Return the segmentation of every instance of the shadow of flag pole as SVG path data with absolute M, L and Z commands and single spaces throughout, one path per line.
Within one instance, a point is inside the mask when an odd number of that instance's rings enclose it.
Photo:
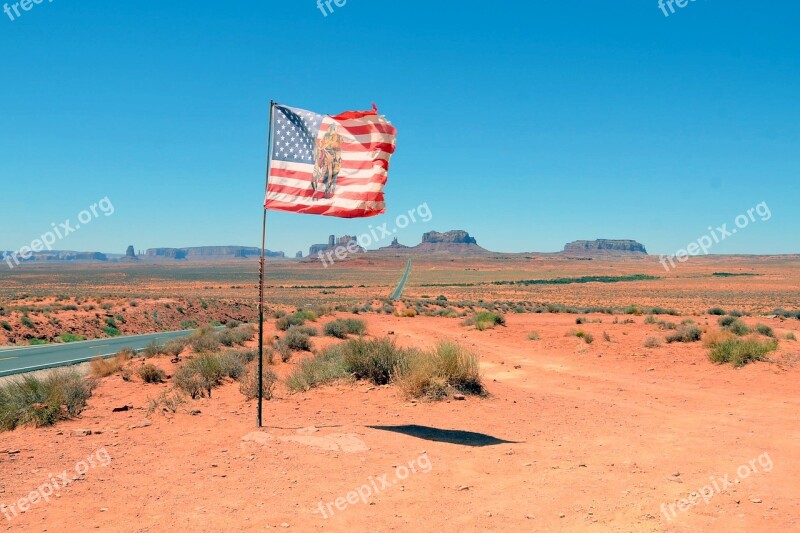
M 263 400 L 263 387 L 264 335 L 264 285 L 265 263 L 266 222 L 267 210 L 265 204 L 262 205 L 263 213 L 261 251 L 259 273 L 259 303 L 258 307 L 259 325 L 258 343 L 259 347 L 258 378 L 258 396 L 257 419 L 257 427 L 262 428 Z M 266 198 L 269 185 L 270 167 L 272 159 L 272 143 L 273 113 L 275 102 L 270 100 L 269 122 L 267 154 L 266 179 L 264 201 Z

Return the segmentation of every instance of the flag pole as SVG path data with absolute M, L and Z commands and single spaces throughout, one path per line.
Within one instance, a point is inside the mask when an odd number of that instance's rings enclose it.
M 258 338 L 259 352 L 258 375 L 258 397 L 257 420 L 257 427 L 262 428 L 263 400 L 263 377 L 264 313 L 264 284 L 265 262 L 266 224 L 267 209 L 264 205 L 263 213 L 261 251 L 259 273 L 259 303 L 258 307 L 259 323 L 259 333 Z M 272 152 L 272 141 L 273 111 L 275 103 L 272 99 L 270 102 L 267 158 L 265 192 L 265 202 L 268 189 Z

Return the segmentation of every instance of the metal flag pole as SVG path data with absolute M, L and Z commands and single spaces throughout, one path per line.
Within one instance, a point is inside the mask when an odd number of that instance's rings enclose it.
M 258 393 L 257 426 L 262 428 L 263 400 L 263 369 L 264 321 L 264 283 L 265 261 L 266 222 L 267 210 L 264 205 L 263 211 L 262 234 L 261 250 L 259 274 L 259 303 L 258 307 L 259 323 L 259 334 L 258 338 L 259 352 L 258 375 Z M 272 143 L 273 111 L 275 102 L 270 100 L 268 141 L 265 190 L 265 202 L 268 189 L 270 171 L 272 156 Z

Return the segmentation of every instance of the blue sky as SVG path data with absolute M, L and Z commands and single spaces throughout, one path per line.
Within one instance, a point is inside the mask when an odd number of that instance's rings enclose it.
M 268 247 L 292 254 L 332 234 L 359 234 L 425 202 L 433 213 L 432 222 L 413 224 L 398 234 L 402 243 L 416 244 L 425 230 L 467 229 L 483 246 L 496 251 L 555 251 L 574 239 L 633 238 L 653 252 L 671 253 L 765 201 L 773 218 L 755 223 L 713 248 L 715 253 L 797 253 L 800 218 L 800 43 L 795 32 L 800 6 L 794 2 L 697 0 L 666 18 L 654 0 L 605 2 L 348 1 L 324 17 L 313 0 L 213 2 L 102 2 L 98 0 L 56 0 L 36 5 L 14 20 L 0 12 L 0 110 L 0 201 L 3 210 L 0 249 L 15 250 L 106 196 L 116 210 L 58 242 L 57 248 L 123 253 L 129 243 L 138 248 L 224 244 L 259 245 L 269 99 L 326 114 L 370 107 L 374 101 L 400 131 L 387 191 L 388 214 L 374 219 L 349 220 L 269 212 Z

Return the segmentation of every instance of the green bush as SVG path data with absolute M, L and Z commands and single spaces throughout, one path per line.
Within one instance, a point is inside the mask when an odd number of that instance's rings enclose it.
M 644 346 L 648 348 L 655 348 L 660 346 L 661 344 L 661 340 L 656 337 L 648 337 L 645 341 Z
M 718 307 L 714 307 L 714 308 L 709 309 L 707 313 L 710 315 L 721 316 L 726 314 L 726 311 L 723 309 Z
M 114 337 L 121 336 L 121 332 L 117 328 L 108 326 L 109 327 L 103 327 L 101 328 L 104 333 L 108 336 L 110 337 Z
M 315 357 L 303 360 L 295 371 L 287 379 L 286 383 L 290 391 L 295 392 L 307 391 L 318 386 L 351 376 L 345 368 L 343 361 L 344 346 L 340 344 L 331 347 Z
M 407 354 L 405 350 L 398 348 L 394 342 L 388 338 L 367 340 L 363 338 L 356 338 L 349 341 L 342 346 L 342 362 L 347 372 L 353 374 L 356 379 L 366 379 L 377 385 L 387 384 L 391 381 L 393 371 Z
M 666 342 L 671 343 L 677 342 L 686 343 L 697 342 L 701 340 L 702 336 L 702 331 L 698 326 L 692 325 L 683 325 L 674 332 L 666 337 Z
M 733 317 L 727 316 L 719 321 L 720 325 L 725 329 L 739 336 L 743 336 L 748 334 L 752 331 L 747 326 L 741 319 Z
M 541 337 L 539 333 L 534 331 L 532 332 L 530 332 L 527 337 L 530 340 L 535 340 L 533 341 L 540 340 Z
M 18 427 L 27 425 L 39 427 L 52 425 L 61 420 L 65 420 L 79 415 L 85 407 L 95 383 L 93 380 L 85 380 L 74 370 L 58 370 L 50 373 L 42 378 L 29 375 L 0 384 L 0 430 L 12 430 Z
M 238 379 L 244 373 L 245 363 L 240 352 L 229 352 L 214 354 L 204 354 L 193 358 L 188 362 L 177 369 L 172 379 L 177 387 L 190 395 L 192 399 L 205 395 L 211 398 L 211 391 L 222 383 L 224 378 Z
M 792 332 L 787 332 L 784 337 L 786 340 L 790 340 L 795 341 L 796 339 L 796 337 L 794 333 Z
M 188 338 L 188 342 L 196 353 L 200 354 L 214 352 L 220 348 L 220 343 L 216 335 L 212 326 L 208 325 L 202 327 L 193 333 Z
M 2 321 L 1 323 L 0 321 L 0 327 L 7 331 L 11 331 L 12 330 L 12 326 L 7 322 L 6 321 Z
M 755 327 L 756 332 L 764 336 L 775 338 L 776 336 L 774 330 L 770 326 L 762 324 L 757 324 Z
M 84 336 L 67 333 L 63 333 L 59 336 L 59 340 L 64 343 L 78 342 L 87 340 Z
M 324 325 L 324 331 L 325 335 L 336 337 L 342 339 L 346 338 L 348 334 L 363 335 L 366 331 L 366 325 L 364 321 L 356 319 L 339 319 Z
M 709 357 L 713 362 L 720 363 L 731 363 L 735 367 L 741 367 L 753 361 L 763 360 L 766 354 L 776 350 L 778 346 L 777 340 L 771 339 L 762 341 L 757 338 L 746 338 L 732 337 L 715 344 L 711 348 Z
M 312 343 L 309 334 L 303 331 L 302 327 L 296 326 L 291 326 L 286 333 L 283 339 L 279 342 L 292 350 L 305 351 L 311 351 Z
M 36 328 L 35 324 L 33 323 L 27 315 L 23 315 L 21 319 L 21 323 L 22 325 L 31 329 L 35 330 Z

